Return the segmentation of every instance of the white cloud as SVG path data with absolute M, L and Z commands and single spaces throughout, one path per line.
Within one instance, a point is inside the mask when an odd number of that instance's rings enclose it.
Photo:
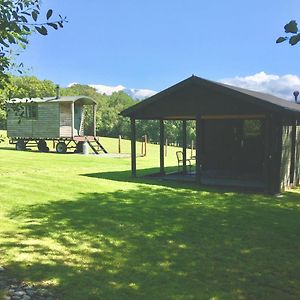
M 98 84 L 89 84 L 89 86 L 95 88 L 97 92 L 103 94 L 110 95 L 115 92 L 124 91 L 122 90 L 126 89 L 125 87 L 121 85 L 115 86 L 109 86 Z
M 80 83 L 74 82 L 73 82 L 69 84 L 68 83 L 67 87 L 71 87 Z
M 139 99 L 144 99 L 149 97 L 152 96 L 158 92 L 152 90 L 146 89 L 127 89 L 123 91 L 125 92 L 131 96 L 132 98 Z
M 220 80 L 220 82 L 231 85 L 236 86 L 247 89 L 258 91 L 275 95 L 284 99 L 290 100 L 294 100 L 293 92 L 296 90 L 300 90 L 300 79 L 297 75 L 293 75 L 289 74 L 281 76 L 272 74 L 268 74 L 264 72 L 260 72 L 253 75 L 242 77 L 237 76 L 233 78 L 227 78 Z
M 103 94 L 110 95 L 115 92 L 119 92 L 122 91 L 126 93 L 130 96 L 135 99 L 144 99 L 149 97 L 157 93 L 156 91 L 151 90 L 147 89 L 143 89 L 127 88 L 121 85 L 114 86 L 110 86 L 99 84 L 89 84 L 89 86 L 95 88 L 98 93 Z M 68 85 L 68 88 L 79 83 L 73 82 Z

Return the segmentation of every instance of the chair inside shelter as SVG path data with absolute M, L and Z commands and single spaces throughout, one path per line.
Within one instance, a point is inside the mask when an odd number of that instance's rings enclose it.
M 176 153 L 178 168 L 178 172 L 183 171 L 184 162 L 184 158 L 183 151 L 177 151 Z M 189 169 L 189 173 L 193 172 L 192 171 L 192 159 L 188 159 L 187 157 L 186 161 L 186 165 Z

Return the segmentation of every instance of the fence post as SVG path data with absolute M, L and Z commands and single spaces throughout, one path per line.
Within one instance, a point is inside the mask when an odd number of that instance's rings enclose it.
M 165 157 L 167 157 L 168 151 L 167 146 L 168 148 L 168 140 L 166 137 L 165 144 Z
M 144 152 L 144 156 L 148 155 L 147 154 L 147 135 L 144 136 L 145 147 Z
M 141 145 L 141 155 L 144 156 L 144 142 L 143 137 L 145 136 L 142 136 Z
M 121 151 L 121 135 L 119 135 L 118 142 L 118 152 L 120 155 Z

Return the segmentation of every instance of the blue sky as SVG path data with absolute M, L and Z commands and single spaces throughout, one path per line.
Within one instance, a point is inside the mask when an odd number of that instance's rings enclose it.
M 242 78 L 262 72 L 280 77 L 287 74 L 300 75 L 300 45 L 292 47 L 287 44 L 276 45 L 275 41 L 278 36 L 283 34 L 283 25 L 292 19 L 299 18 L 300 2 L 295 0 L 259 0 L 245 1 L 229 0 L 225 1 L 177 0 L 154 0 L 150 1 L 136 0 L 89 0 L 85 1 L 71 0 L 43 0 L 43 9 L 53 8 L 55 13 L 67 16 L 69 22 L 64 29 L 57 31 L 51 30 L 48 37 L 36 35 L 30 38 L 30 44 L 21 57 L 27 67 L 32 67 L 31 73 L 42 79 L 49 79 L 64 86 L 72 82 L 87 84 L 120 85 L 132 88 L 144 88 L 159 91 L 193 74 L 212 80 L 231 79 L 237 76 Z

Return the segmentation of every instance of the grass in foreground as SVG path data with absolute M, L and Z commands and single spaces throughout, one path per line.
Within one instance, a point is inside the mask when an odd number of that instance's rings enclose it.
M 12 276 L 50 288 L 62 299 L 300 299 L 300 199 L 299 190 L 288 192 L 279 198 L 183 185 L 143 179 L 130 180 L 130 159 L 102 159 L 92 156 L 46 154 L 34 152 L 21 152 L 0 149 L 0 206 L 0 264 L 7 267 Z M 147 158 L 138 158 L 138 164 L 142 169 L 153 168 L 158 158 L 158 151 L 154 145 Z M 167 158 L 167 165 L 175 165 L 174 155 Z

